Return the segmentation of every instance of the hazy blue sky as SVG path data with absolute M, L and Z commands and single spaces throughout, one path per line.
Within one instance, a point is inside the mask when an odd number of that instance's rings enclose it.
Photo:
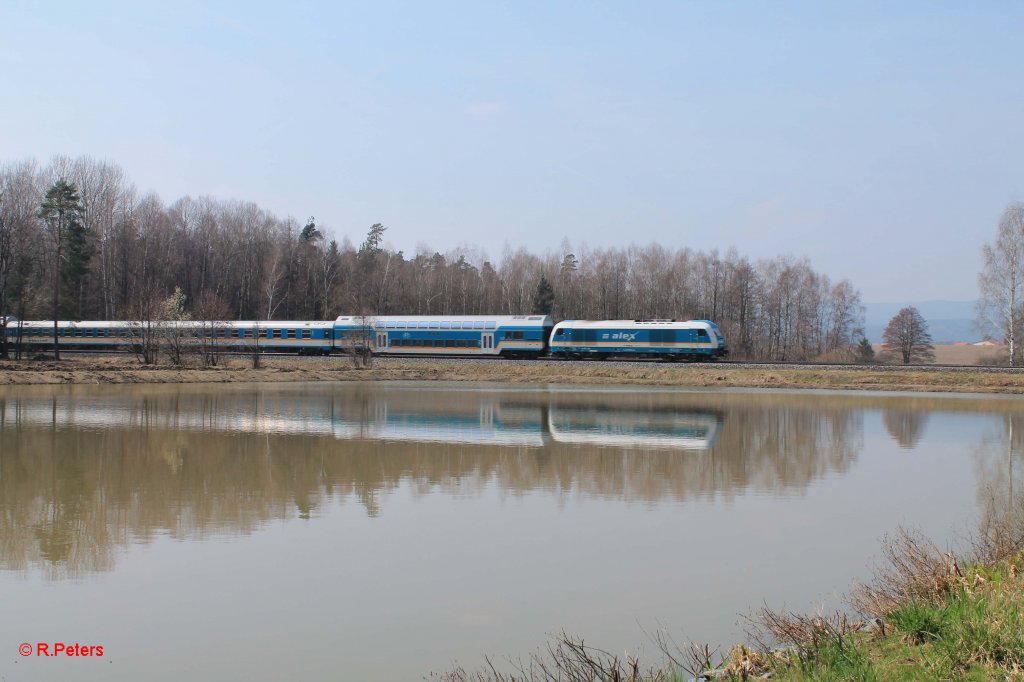
M 565 238 L 575 248 L 658 242 L 670 247 L 737 249 L 755 259 L 785 253 L 807 257 L 834 279 L 849 277 L 869 301 L 974 298 L 981 243 L 993 239 L 999 215 L 1009 202 L 1024 199 L 1024 3 L 438 2 L 387 3 L 5 2 L 0 5 L 0 160 L 86 154 L 118 162 L 142 191 L 157 191 L 167 202 L 186 194 L 253 200 L 282 216 L 315 217 L 335 234 L 358 243 L 371 223 L 384 222 L 390 246 L 412 253 L 424 245 L 440 252 L 470 243 L 499 259 L 505 244 L 556 252 Z

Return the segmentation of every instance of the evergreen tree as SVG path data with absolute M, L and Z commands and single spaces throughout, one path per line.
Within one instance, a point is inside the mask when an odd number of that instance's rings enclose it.
M 866 364 L 873 363 L 875 360 L 875 352 L 869 340 L 862 337 L 856 349 L 856 358 L 858 362 Z
M 310 242 L 323 239 L 323 236 L 316 225 L 314 217 L 310 217 L 307 223 L 303 228 L 300 234 L 300 239 L 304 242 Z
M 58 320 L 60 316 L 60 298 L 62 283 L 65 279 L 65 260 L 69 263 L 68 271 L 71 282 L 80 282 L 87 268 L 88 255 L 84 227 L 82 223 L 83 209 L 77 188 L 63 179 L 58 179 L 47 191 L 38 211 L 39 217 L 43 220 L 50 235 L 53 249 L 54 273 L 52 304 L 54 332 L 54 347 L 55 359 L 59 359 Z
M 382 224 L 379 223 L 372 225 L 365 240 L 360 246 L 358 255 L 363 258 L 373 258 L 381 252 L 381 245 L 386 227 Z
M 551 285 L 546 278 L 542 276 L 537 288 L 533 304 L 533 313 L 538 314 L 549 315 L 552 311 L 554 299 L 554 291 Z
M 62 293 L 62 303 L 60 313 L 62 317 L 78 320 L 85 318 L 82 308 L 83 299 L 85 295 L 85 285 L 90 269 L 90 263 L 93 253 L 86 227 L 83 223 L 77 220 L 69 222 L 66 240 L 64 269 L 61 277 Z

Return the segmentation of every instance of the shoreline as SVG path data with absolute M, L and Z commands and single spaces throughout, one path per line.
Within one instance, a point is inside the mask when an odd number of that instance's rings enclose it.
M 706 366 L 584 362 L 560 363 L 522 361 L 459 362 L 450 360 L 377 358 L 369 368 L 356 368 L 348 358 L 301 359 L 291 356 L 263 356 L 261 369 L 252 369 L 250 358 L 226 357 L 218 367 L 177 367 L 169 364 L 143 365 L 138 359 L 125 357 L 81 356 L 60 360 L 0 360 L 0 385 L 249 383 L 256 382 L 404 381 L 486 381 L 529 384 L 571 384 L 743 388 L 970 393 L 1024 395 L 1024 374 L 984 368 L 965 371 L 954 368 L 870 366 L 767 368 L 726 365 Z

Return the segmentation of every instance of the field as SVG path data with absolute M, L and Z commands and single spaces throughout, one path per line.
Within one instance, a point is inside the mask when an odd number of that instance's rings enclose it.
M 985 346 L 943 344 L 934 346 L 936 364 L 955 365 L 986 365 L 1005 360 L 1008 350 L 1003 346 Z M 874 345 L 876 355 L 881 349 L 881 345 Z

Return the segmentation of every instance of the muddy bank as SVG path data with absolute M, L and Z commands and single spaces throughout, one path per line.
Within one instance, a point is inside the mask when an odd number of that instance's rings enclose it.
M 46 360 L 0 361 L 0 385 L 63 384 L 279 382 L 395 380 L 494 381 L 533 384 L 565 383 L 707 387 L 888 390 L 1024 394 L 1024 375 L 994 371 L 977 371 L 852 368 L 756 368 L 725 365 L 710 367 L 702 366 L 611 363 L 503 362 L 462 362 L 446 360 L 376 359 L 369 368 L 355 367 L 350 360 L 339 358 L 305 359 L 290 357 L 266 357 L 260 369 L 253 369 L 249 359 L 229 358 L 216 367 L 157 365 L 147 366 L 130 357 L 74 357 L 60 361 Z

